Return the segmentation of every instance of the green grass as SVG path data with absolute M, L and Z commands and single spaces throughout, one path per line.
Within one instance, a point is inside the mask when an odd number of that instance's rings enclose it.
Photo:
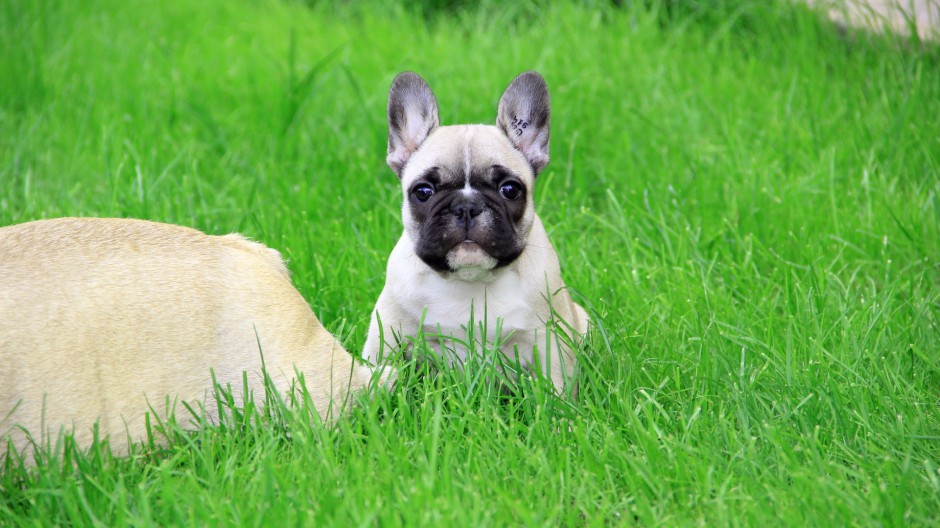
M 289 260 L 295 283 L 328 328 L 355 354 L 364 342 L 370 310 L 383 285 L 385 260 L 401 231 L 398 181 L 384 163 L 386 89 L 399 70 L 420 71 L 438 95 L 443 123 L 494 121 L 497 98 L 516 72 L 534 68 L 545 74 L 553 96 L 552 162 L 537 182 L 536 202 L 563 264 L 564 276 L 598 323 L 583 354 L 580 400 L 568 405 L 537 384 L 508 399 L 474 384 L 471 373 L 447 372 L 436 378 L 405 372 L 397 389 L 359 407 L 329 431 L 310 420 L 305 408 L 246 408 L 245 415 L 121 460 L 99 449 L 0 473 L 0 525 L 270 525 L 641 526 L 664 525 L 917 526 L 940 522 L 940 52 L 937 45 L 859 32 L 843 34 L 800 5 L 767 1 L 694 2 L 615 8 L 560 2 L 446 8 L 427 1 L 425 13 L 370 3 L 231 1 L 0 0 L 0 225 L 63 215 L 139 217 L 193 226 L 210 233 L 240 231 L 281 251 Z

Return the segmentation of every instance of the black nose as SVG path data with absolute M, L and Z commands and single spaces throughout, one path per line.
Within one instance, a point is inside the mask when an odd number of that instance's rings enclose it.
M 465 227 L 469 227 L 473 219 L 477 216 L 482 213 L 483 209 L 481 204 L 471 201 L 458 201 L 451 205 L 451 210 L 458 220 L 458 222 L 463 223 Z

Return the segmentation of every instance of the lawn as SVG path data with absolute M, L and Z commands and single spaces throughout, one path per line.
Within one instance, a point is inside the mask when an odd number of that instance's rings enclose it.
M 401 232 L 399 181 L 385 164 L 387 89 L 400 70 L 421 72 L 438 95 L 442 123 L 494 122 L 498 97 L 515 74 L 533 68 L 544 74 L 552 94 L 552 161 L 537 180 L 536 205 L 561 259 L 565 280 L 596 322 L 581 354 L 580 398 L 562 402 L 537 382 L 509 398 L 474 383 L 471 373 L 445 372 L 435 378 L 407 368 L 395 390 L 364 402 L 330 430 L 310 421 L 303 408 L 248 408 L 230 421 L 118 459 L 101 447 L 0 471 L 0 525 L 64 525 L 609 526 L 928 526 L 940 519 L 940 46 L 910 38 L 839 30 L 801 4 L 781 1 L 606 2 L 425 2 L 423 9 L 363 1 L 210 0 L 116 1 L 0 0 L 0 225 L 66 215 L 136 217 L 192 226 L 214 235 L 238 231 L 277 249 L 288 259 L 294 282 L 323 322 L 356 355 L 364 343 L 370 311 L 383 285 L 386 258 Z

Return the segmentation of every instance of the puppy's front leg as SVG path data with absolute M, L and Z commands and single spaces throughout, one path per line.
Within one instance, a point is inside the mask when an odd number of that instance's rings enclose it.
M 518 358 L 520 366 L 545 377 L 551 381 L 557 394 L 563 396 L 570 393 L 575 384 L 576 368 L 576 361 L 573 353 L 560 340 L 559 336 L 552 332 L 543 329 L 529 337 L 515 336 L 507 345 L 503 347 L 504 353 L 510 361 L 514 361 Z

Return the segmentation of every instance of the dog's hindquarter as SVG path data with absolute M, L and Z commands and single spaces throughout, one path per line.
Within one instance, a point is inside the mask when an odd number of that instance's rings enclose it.
M 264 397 L 261 353 L 273 382 L 280 391 L 288 391 L 295 377 L 294 367 L 303 374 L 317 411 L 326 419 L 349 390 L 369 384 L 369 368 L 353 364 L 351 357 L 321 325 L 292 284 L 277 252 L 236 235 L 210 237 L 191 229 L 139 221 L 66 219 L 39 222 L 0 229 L 0 361 L 5 371 L 0 383 L 0 436 L 10 434 L 18 448 L 25 444 L 24 428 L 38 441 L 48 434 L 55 436 L 60 426 L 73 431 L 78 443 L 89 443 L 93 424 L 97 421 L 100 436 L 109 435 L 120 452 L 129 434 L 132 441 L 146 437 L 144 414 L 153 409 L 161 420 L 173 412 L 181 422 L 189 421 L 183 402 L 195 408 L 204 407 L 210 419 L 216 418 L 210 370 L 239 400 L 243 393 L 242 372 L 247 372 L 250 389 L 257 398 Z

